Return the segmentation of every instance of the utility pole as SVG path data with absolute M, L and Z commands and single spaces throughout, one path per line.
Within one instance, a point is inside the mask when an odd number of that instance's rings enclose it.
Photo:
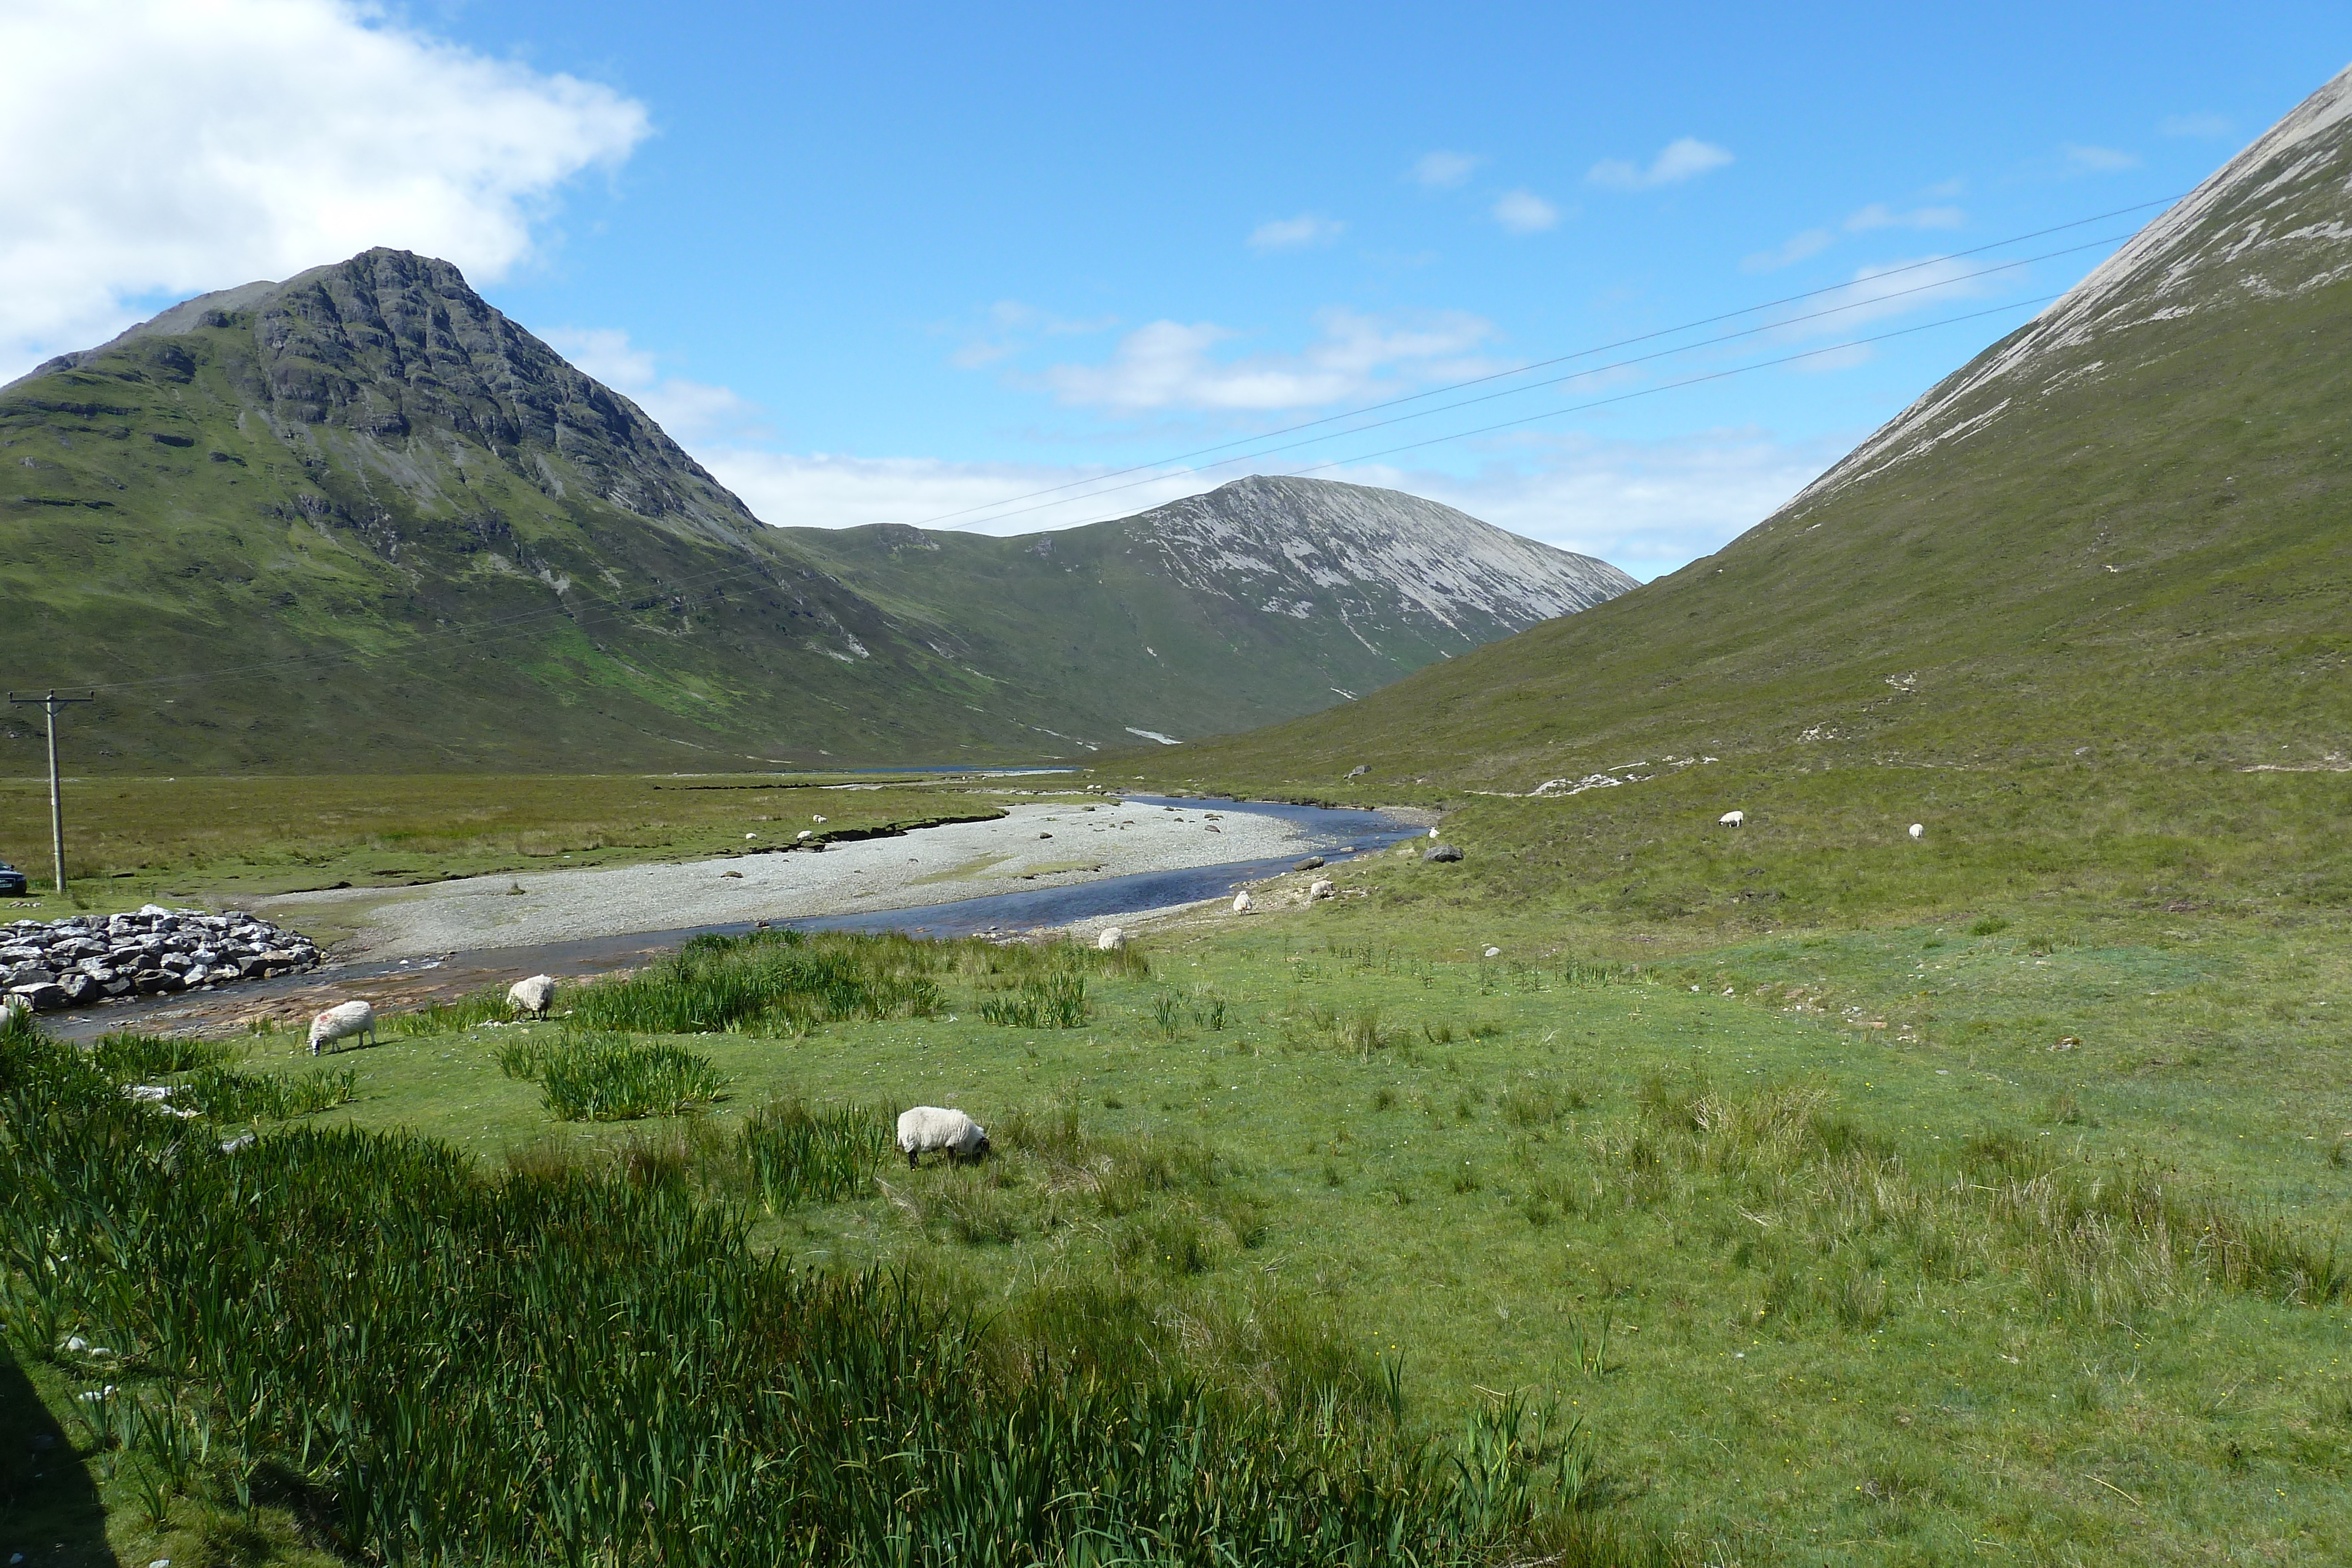
M 81 696 L 61 696 L 53 689 L 45 694 L 6 694 L 10 705 L 39 704 L 44 707 L 47 722 L 47 763 L 51 809 L 53 850 L 57 894 L 63 897 L 67 891 L 63 844 L 61 802 L 57 739 L 57 721 L 60 708 L 70 704 L 95 703 L 94 694 Z

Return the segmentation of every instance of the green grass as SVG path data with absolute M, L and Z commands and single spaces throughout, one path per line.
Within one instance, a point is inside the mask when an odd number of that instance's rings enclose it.
M 637 1041 L 625 1035 L 567 1033 L 550 1040 L 516 1040 L 501 1047 L 497 1058 L 507 1076 L 539 1083 L 548 1113 L 563 1121 L 623 1121 L 682 1113 L 727 1098 L 726 1082 L 705 1057 L 670 1043 Z
M 2216 1541 L 2248 1553 L 2316 1561 L 2348 1549 L 2352 1369 L 2340 1347 L 2352 1213 L 2339 1063 L 2352 967 L 2309 925 L 2279 916 L 2183 931 L 2162 908 L 2051 917 L 2011 904 L 2011 926 L 1971 936 L 1965 923 L 1770 936 L 1655 960 L 1561 946 L 1547 917 L 1404 904 L 1381 894 L 1148 952 L 1148 972 L 1090 974 L 1086 1029 L 1012 1030 L 977 1016 L 1014 975 L 939 962 L 946 1014 L 678 1038 L 730 1080 L 734 1099 L 646 1133 L 557 1122 L 494 1061 L 508 1037 L 556 1038 L 554 1024 L 399 1039 L 355 1057 L 359 1097 L 316 1120 L 442 1137 L 488 1167 L 582 1151 L 708 1167 L 778 1100 L 877 1137 L 892 1103 L 961 1104 L 989 1126 L 997 1155 L 979 1168 L 865 1166 L 866 1143 L 824 1197 L 759 1201 L 760 1180 L 728 1174 L 763 1216 L 751 1244 L 834 1272 L 909 1267 L 943 1296 L 1025 1322 L 1085 1291 L 1131 1302 L 1087 1343 L 1219 1345 L 1220 1376 L 1275 1389 L 1288 1376 L 1244 1328 L 1276 1302 L 1309 1310 L 1307 1339 L 1397 1368 L 1407 1429 L 1444 1436 L 1497 1390 L 1580 1418 L 1581 1517 L 1668 1531 L 1699 1561 L 1931 1563 L 1992 1550 L 2026 1561 L 2200 1562 Z M 1223 1030 L 1161 1002 L 1213 993 L 1228 1003 Z

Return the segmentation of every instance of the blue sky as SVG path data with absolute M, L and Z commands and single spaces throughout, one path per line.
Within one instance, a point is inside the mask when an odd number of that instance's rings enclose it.
M 772 523 L 824 526 L 890 520 L 1015 531 L 1113 517 L 1255 470 L 1391 483 L 1649 576 L 1719 547 L 1933 382 L 2072 282 L 2156 208 L 1954 260 L 1994 241 L 2183 193 L 2352 58 L 2341 5 L 1960 7 L 779 6 L 443 3 L 371 11 L 322 0 L 215 0 L 211 32 L 252 35 L 209 74 L 152 0 L 153 47 L 69 24 L 88 5 L 0 4 L 1 89 L 37 94 L 34 76 L 154 73 L 163 103 L 147 143 L 58 154 L 213 159 L 151 189 L 107 178 L 0 193 L 16 210 L 70 211 L 38 245 L 0 237 L 0 280 L 25 299 L 0 326 L 5 374 L 182 296 L 386 243 L 448 254 L 500 308 L 638 399 Z M 1449 413 L 1425 398 L 1411 420 L 1215 468 L 1177 455 L 1812 290 L 1839 290 L 1714 332 L 1843 307 L 1837 314 Z M 223 94 L 270 96 L 319 93 L 312 145 L 272 151 Z M 1671 391 L 1661 384 L 1917 327 L 1904 336 Z M 238 221 L 213 234 L 185 191 L 230 189 Z M 1517 429 L 1367 455 L 1537 413 Z M 1140 483 L 1108 492 L 1087 476 L 1141 465 Z M 275 157 L 299 202 L 266 191 Z M 2090 244 L 1988 277 L 1967 272 Z M 1072 483 L 1053 507 L 1012 498 Z M 204 149 L 251 141 L 236 165 Z

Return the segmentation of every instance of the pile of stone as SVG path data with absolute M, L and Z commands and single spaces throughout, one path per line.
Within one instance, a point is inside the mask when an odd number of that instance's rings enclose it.
M 47 1011 L 119 998 L 168 994 L 317 967 L 321 955 L 308 939 L 240 911 L 215 915 L 191 910 L 171 910 L 151 903 L 133 914 L 70 916 L 52 922 L 19 921 L 0 926 L 0 991 L 37 1010 Z

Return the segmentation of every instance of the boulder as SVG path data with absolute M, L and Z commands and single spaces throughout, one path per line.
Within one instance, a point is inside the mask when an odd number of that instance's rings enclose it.
M 49 1011 L 69 1005 L 69 997 L 65 988 L 54 982 L 11 987 L 7 994 L 21 998 L 36 1011 Z
M 1295 863 L 1293 870 L 1298 872 L 1304 872 L 1319 869 L 1327 862 L 1321 855 L 1310 855 Z
M 58 976 L 43 963 L 28 962 L 16 966 L 4 977 L 0 977 L 0 985 L 13 990 L 29 987 L 55 983 Z
M 1463 851 L 1457 846 L 1450 844 L 1441 844 L 1427 851 L 1423 857 L 1426 862 L 1457 862 L 1464 859 Z

